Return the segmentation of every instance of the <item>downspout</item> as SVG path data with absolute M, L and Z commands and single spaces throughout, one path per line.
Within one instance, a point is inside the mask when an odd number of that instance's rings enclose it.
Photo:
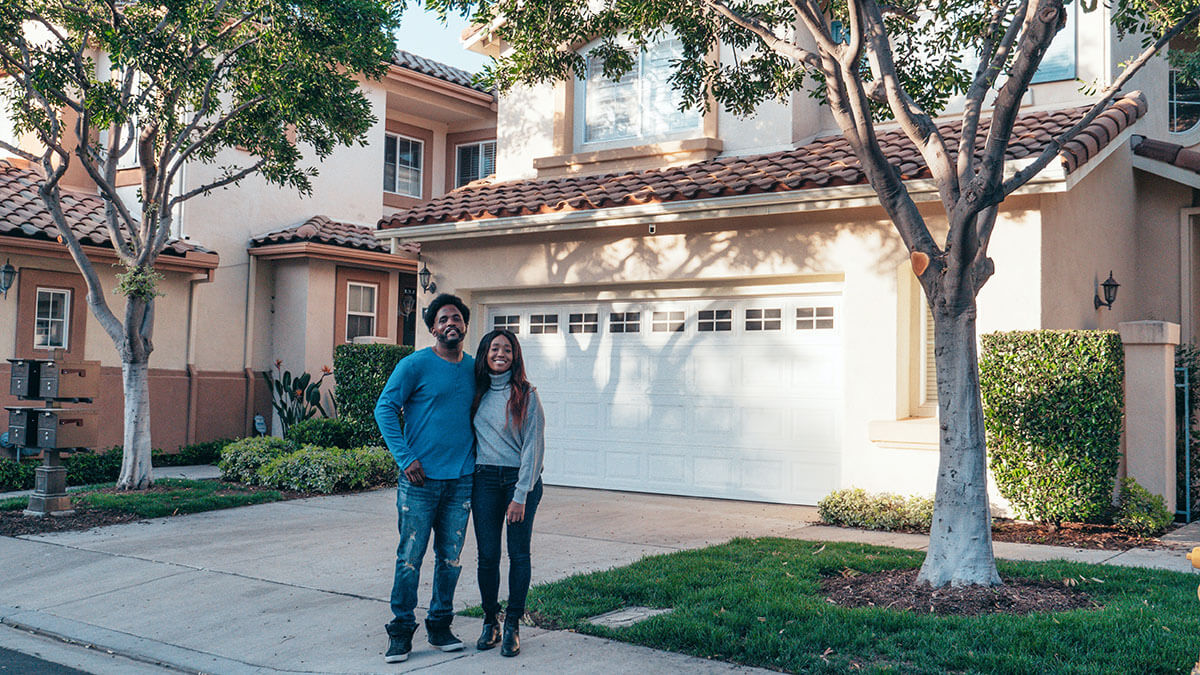
M 242 365 L 245 384 L 245 401 L 243 427 L 245 435 L 252 435 L 254 410 L 254 384 L 255 380 L 252 365 L 253 354 L 252 350 L 253 326 L 256 302 L 257 276 L 258 261 L 257 256 L 250 254 L 248 258 L 244 324 L 243 353 Z
M 196 300 L 196 288 L 198 284 L 211 283 L 213 279 L 213 270 L 209 269 L 204 272 L 192 274 L 189 278 L 188 309 L 188 321 L 186 343 L 186 373 L 188 385 L 186 430 L 185 435 L 185 442 L 190 445 L 196 442 L 197 411 L 198 401 L 198 373 L 196 367 L 195 347 L 197 340 L 199 304 Z

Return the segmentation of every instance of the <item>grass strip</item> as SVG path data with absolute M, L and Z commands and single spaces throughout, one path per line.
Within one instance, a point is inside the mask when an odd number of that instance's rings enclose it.
M 240 485 L 207 480 L 201 481 L 181 479 L 159 479 L 151 490 L 119 492 L 89 492 L 73 497 L 75 505 L 132 513 L 144 518 L 152 518 L 187 513 L 195 513 L 277 501 L 283 499 L 283 493 L 273 490 L 255 490 Z
M 829 604 L 819 590 L 822 577 L 919 567 L 923 553 L 876 546 L 767 538 L 737 540 L 704 549 L 647 557 L 629 566 L 570 578 L 533 588 L 527 605 L 541 623 L 629 643 L 754 666 L 799 673 L 875 672 L 880 673 L 1147 673 L 1188 672 L 1200 648 L 1200 606 L 1195 595 L 1198 577 L 1176 572 L 1063 562 L 999 562 L 1001 577 L 1024 577 L 1080 586 L 1099 607 L 1093 609 L 1019 616 L 999 614 L 971 617 L 936 616 L 876 608 L 848 609 Z M 671 612 L 616 630 L 591 624 L 585 618 L 629 606 L 673 608 Z

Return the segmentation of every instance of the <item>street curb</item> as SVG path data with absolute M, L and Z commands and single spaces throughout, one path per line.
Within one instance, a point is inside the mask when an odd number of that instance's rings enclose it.
M 275 670 L 112 630 L 38 611 L 0 606 L 0 624 L 110 652 L 132 660 L 198 673 L 220 673 L 234 675 L 299 674 L 294 671 Z

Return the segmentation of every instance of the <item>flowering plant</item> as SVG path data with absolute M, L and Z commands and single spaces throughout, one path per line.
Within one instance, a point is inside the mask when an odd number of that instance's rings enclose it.
M 275 360 L 275 375 L 270 371 L 264 372 L 272 397 L 272 405 L 279 416 L 283 427 L 282 431 L 286 433 L 290 426 L 300 421 L 312 418 L 319 412 L 324 418 L 329 416 L 321 404 L 322 394 L 320 388 L 322 381 L 333 372 L 328 366 L 322 366 L 320 378 L 314 381 L 309 373 L 304 372 L 295 377 L 288 371 L 282 369 L 282 360 Z

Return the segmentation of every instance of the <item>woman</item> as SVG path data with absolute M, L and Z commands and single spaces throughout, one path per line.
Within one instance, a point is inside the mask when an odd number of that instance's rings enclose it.
M 530 582 L 530 545 L 533 521 L 543 490 L 540 478 L 544 451 L 544 413 L 536 391 L 527 381 L 520 347 L 514 333 L 498 328 L 486 334 L 480 342 L 475 360 L 476 392 L 471 415 L 478 445 L 472 500 L 472 509 L 478 552 L 478 580 L 485 617 L 483 631 L 476 645 L 479 650 L 492 649 L 499 641 L 502 656 L 510 657 L 519 654 L 519 623 L 525 611 L 525 601 Z M 508 601 L 501 638 L 498 596 L 500 578 L 501 528 L 505 531 L 509 562 Z

